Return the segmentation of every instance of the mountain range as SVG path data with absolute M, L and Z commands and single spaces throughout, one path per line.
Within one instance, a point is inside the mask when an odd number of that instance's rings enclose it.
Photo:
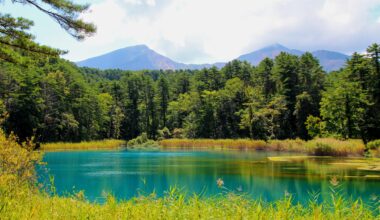
M 156 70 L 161 69 L 165 70 L 170 69 L 176 70 L 177 69 L 200 69 L 215 66 L 219 68 L 223 67 L 226 63 L 223 62 L 210 64 L 186 64 L 178 62 L 156 52 L 145 45 L 137 45 L 119 49 L 99 56 L 93 57 L 76 63 L 78 66 L 102 69 L 142 70 Z M 290 49 L 280 44 L 274 44 L 252 52 L 242 55 L 236 58 L 236 59 L 249 62 L 253 65 L 257 65 L 262 60 L 267 57 L 274 59 L 280 52 L 286 52 L 295 55 L 301 55 L 306 52 L 294 49 Z M 320 62 L 325 71 L 329 72 L 341 68 L 349 57 L 349 56 L 338 52 L 323 50 L 319 50 L 311 52 Z

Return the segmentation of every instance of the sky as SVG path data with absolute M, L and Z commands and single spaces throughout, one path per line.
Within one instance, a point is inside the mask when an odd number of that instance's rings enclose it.
M 70 51 L 63 57 L 72 61 L 79 61 L 118 49 L 139 44 L 144 44 L 156 51 L 178 62 L 191 63 L 210 63 L 231 60 L 241 55 L 275 43 L 279 43 L 289 48 L 310 51 L 321 49 L 331 50 L 349 54 L 355 51 L 364 52 L 367 46 L 375 42 L 380 43 L 380 0 L 374 0 L 91 0 L 74 0 L 74 2 L 91 4 L 90 9 L 84 14 L 80 15 L 85 21 L 92 22 L 97 26 L 97 33 L 83 41 L 77 41 L 64 31 L 51 18 L 30 6 L 18 4 L 12 4 L 10 0 L 4 0 L 0 5 L 0 13 L 8 13 L 14 16 L 21 16 L 32 20 L 36 23 L 30 32 L 36 36 L 36 41 L 42 44 Z

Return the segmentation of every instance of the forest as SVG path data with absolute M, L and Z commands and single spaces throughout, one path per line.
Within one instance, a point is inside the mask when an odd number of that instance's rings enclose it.
M 318 60 L 309 53 L 297 56 L 282 52 L 274 60 L 266 58 L 257 67 L 245 62 L 233 60 L 220 69 L 215 67 L 199 70 L 156 70 L 138 71 L 104 70 L 77 67 L 74 63 L 55 57 L 43 57 L 27 61 L 27 65 L 22 65 L 12 62 L 0 61 L 0 111 L 3 129 L 7 134 L 14 133 L 23 141 L 35 137 L 36 142 L 78 141 L 108 139 L 132 139 L 144 133 L 151 139 L 173 138 L 245 138 L 267 140 L 300 138 L 306 140 L 316 137 L 333 137 L 345 139 L 359 138 L 366 142 L 380 138 L 380 48 L 378 44 L 371 44 L 365 54 L 354 53 L 341 70 L 328 73 L 324 72 Z

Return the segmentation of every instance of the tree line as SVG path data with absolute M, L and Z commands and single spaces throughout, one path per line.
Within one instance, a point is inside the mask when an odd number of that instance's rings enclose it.
M 144 133 L 151 139 L 166 137 L 210 138 L 229 138 L 276 139 L 298 138 L 309 139 L 318 136 L 333 136 L 343 138 L 362 138 L 365 142 L 380 138 L 380 83 L 379 46 L 373 43 L 364 54 L 354 53 L 341 70 L 329 73 L 324 72 L 318 60 L 309 53 L 297 56 L 282 52 L 274 60 L 266 58 L 256 66 L 237 60 L 229 62 L 221 70 L 215 67 L 198 70 L 172 70 L 142 71 L 103 70 L 78 67 L 74 64 L 59 58 L 45 58 L 37 59 L 27 66 L 22 66 L 8 62 L 0 62 L 0 113 L 3 119 L 2 126 L 7 133 L 14 132 L 22 141 L 34 135 L 41 142 L 89 140 L 111 138 L 132 139 Z

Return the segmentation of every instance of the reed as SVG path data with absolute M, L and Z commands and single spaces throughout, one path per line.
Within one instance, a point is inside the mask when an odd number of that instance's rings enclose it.
M 305 144 L 307 152 L 310 154 L 318 156 L 359 156 L 364 155 L 365 145 L 361 140 L 355 139 L 345 140 L 341 140 L 333 138 L 319 138 L 309 141 Z
M 262 150 L 266 149 L 267 143 L 261 140 L 237 139 L 166 139 L 159 142 L 160 146 L 164 148 L 168 148 L 193 149 L 201 148 L 210 149 L 245 149 Z
M 361 140 L 340 140 L 332 138 L 319 138 L 309 141 L 305 141 L 298 139 L 290 140 L 292 139 L 282 140 L 271 140 L 267 142 L 260 140 L 238 139 L 166 139 L 159 142 L 160 146 L 164 148 L 193 149 L 229 149 L 252 150 L 278 151 L 287 152 L 296 152 L 319 156 L 359 156 L 364 154 L 365 146 Z
M 71 150 L 86 150 L 107 149 L 116 149 L 126 144 L 126 142 L 122 140 L 110 139 L 106 139 L 108 140 L 89 141 L 73 143 L 71 142 L 64 142 L 46 143 L 42 144 L 40 149 L 44 151 L 50 151 Z

